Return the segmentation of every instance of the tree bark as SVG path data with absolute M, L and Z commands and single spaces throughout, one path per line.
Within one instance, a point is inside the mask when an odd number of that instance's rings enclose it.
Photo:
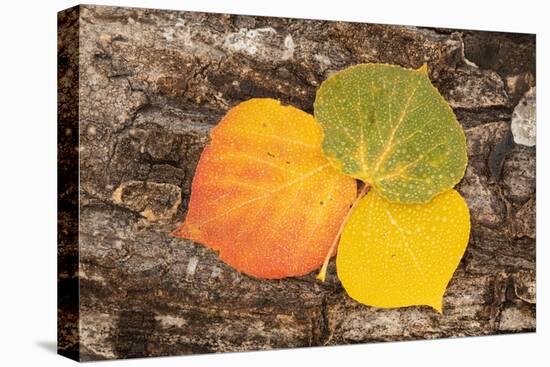
M 60 59 L 66 60 L 67 68 L 60 67 L 60 98 L 67 98 L 65 107 L 60 105 L 60 143 L 78 149 L 79 158 L 74 153 L 60 154 L 60 171 L 73 173 L 77 163 L 80 177 L 59 176 L 69 184 L 59 192 L 72 192 L 74 205 L 60 214 L 60 290 L 74 297 L 60 304 L 60 350 L 81 360 L 90 360 L 281 348 L 535 331 L 535 148 L 515 144 L 510 129 L 513 108 L 535 81 L 535 36 L 442 29 L 95 6 L 85 5 L 60 15 Z M 172 238 L 168 235 L 185 217 L 194 170 L 210 131 L 229 108 L 252 97 L 272 97 L 311 113 L 317 87 L 332 73 L 351 65 L 366 62 L 388 63 L 417 68 L 427 61 L 431 80 L 449 102 L 467 133 L 469 163 L 466 174 L 458 188 L 471 209 L 472 232 L 467 251 L 445 294 L 442 316 L 428 307 L 381 309 L 361 305 L 348 298 L 335 274 L 334 260 L 330 263 L 325 284 L 315 280 L 315 274 L 275 281 L 249 278 L 221 262 L 213 252 L 199 244 Z M 79 48 L 70 52 L 66 49 L 79 39 Z M 71 141 L 63 121 L 72 125 Z M 74 303 L 76 290 L 81 298 Z

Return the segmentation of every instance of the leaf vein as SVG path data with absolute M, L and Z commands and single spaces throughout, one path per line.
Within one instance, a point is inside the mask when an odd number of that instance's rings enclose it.
M 201 226 L 208 223 L 223 217 L 232 212 L 236 210 L 251 204 L 260 200 L 268 198 L 281 191 L 305 180 L 324 170 L 326 168 L 330 166 L 330 163 L 326 163 L 307 173 L 265 194 L 255 197 L 228 209 L 224 212 L 199 223 L 197 223 L 197 226 Z
M 378 179 L 379 182 L 382 181 L 393 179 L 397 177 L 401 177 L 402 173 L 408 171 L 410 168 L 415 166 L 424 159 L 429 156 L 431 152 L 443 145 L 445 144 L 441 143 L 433 147 L 416 159 L 400 167 L 391 173 L 385 175 L 379 178 Z
M 420 80 L 412 91 L 406 102 L 397 122 L 391 131 L 389 139 L 385 147 L 380 154 L 375 165 L 373 174 L 376 174 L 380 168 L 381 164 L 385 162 L 387 156 L 394 147 L 393 147 L 395 135 L 404 120 L 411 102 L 420 84 Z

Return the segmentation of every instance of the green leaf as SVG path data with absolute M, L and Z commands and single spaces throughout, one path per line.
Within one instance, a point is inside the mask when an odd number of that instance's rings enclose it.
M 323 83 L 317 93 L 314 108 L 316 118 L 324 130 L 323 151 L 330 161 L 344 173 L 371 184 L 381 196 L 392 202 L 413 203 L 429 202 L 434 196 L 453 187 L 463 176 L 467 162 L 466 146 L 464 133 L 449 105 L 430 82 L 426 67 L 417 70 L 405 69 L 398 66 L 378 64 L 361 64 L 346 69 L 332 76 Z

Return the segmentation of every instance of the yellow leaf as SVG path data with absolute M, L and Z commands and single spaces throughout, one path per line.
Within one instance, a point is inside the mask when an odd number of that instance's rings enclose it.
M 361 201 L 352 214 L 344 229 L 338 249 L 337 262 L 337 274 L 350 297 L 364 304 L 377 307 L 389 308 L 419 305 L 428 305 L 441 312 L 443 295 L 450 280 L 463 255 L 469 239 L 470 227 L 469 210 L 464 200 L 456 190 L 449 190 L 437 196 L 427 204 L 408 204 L 390 203 L 374 191 L 369 192 Z

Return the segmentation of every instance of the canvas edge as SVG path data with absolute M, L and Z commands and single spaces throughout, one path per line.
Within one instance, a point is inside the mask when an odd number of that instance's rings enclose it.
M 57 353 L 72 360 L 80 361 L 79 300 L 79 192 L 79 59 L 80 5 L 57 12 L 57 64 L 58 78 L 57 111 L 58 115 L 57 126 L 57 191 L 57 217 L 57 322 Z

